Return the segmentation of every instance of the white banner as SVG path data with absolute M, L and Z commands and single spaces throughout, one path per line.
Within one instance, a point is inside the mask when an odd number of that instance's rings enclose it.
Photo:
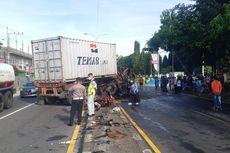
M 159 71 L 159 54 L 157 53 L 153 53 L 155 54 L 151 54 L 152 59 L 152 63 L 154 67 L 154 68 L 158 73 Z

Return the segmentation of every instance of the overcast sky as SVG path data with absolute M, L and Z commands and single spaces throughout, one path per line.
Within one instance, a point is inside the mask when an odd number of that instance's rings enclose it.
M 16 32 L 23 32 L 24 36 L 17 36 L 18 44 L 18 49 L 21 48 L 22 40 L 26 49 L 31 39 L 32 40 L 62 35 L 63 36 L 90 40 L 94 40 L 94 37 L 98 37 L 98 41 L 117 43 L 117 53 L 120 55 L 128 55 L 132 53 L 134 49 L 134 41 L 136 40 L 141 43 L 141 48 L 145 46 L 146 41 L 150 39 L 153 34 L 160 28 L 160 15 L 163 10 L 171 8 L 179 3 L 184 3 L 186 4 L 193 3 L 189 0 L 35 0 L 5 0 L 0 3 L 1 7 L 0 12 L 0 41 L 6 44 L 5 37 L 6 39 L 6 33 L 5 26 L 9 27 L 11 33 Z M 11 46 L 15 48 L 15 35 L 11 35 Z M 84 33 L 89 33 L 95 36 L 84 35 Z

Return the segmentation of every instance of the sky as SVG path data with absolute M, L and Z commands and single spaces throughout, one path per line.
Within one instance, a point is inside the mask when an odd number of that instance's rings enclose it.
M 190 4 L 194 2 L 190 0 L 35 0 L 37 1 L 29 0 L 6 0 L 1 1 L 0 18 L 0 41 L 6 47 L 6 25 L 9 29 L 10 37 L 10 46 L 16 49 L 16 39 L 17 41 L 17 48 L 21 49 L 23 45 L 23 51 L 31 53 L 30 48 L 30 41 L 49 37 L 62 36 L 88 40 L 96 40 L 101 42 L 116 43 L 117 47 L 117 54 L 124 56 L 130 55 L 134 50 L 134 41 L 136 40 L 140 42 L 142 48 L 145 46 L 147 41 L 153 36 L 154 32 L 158 32 L 160 25 L 160 15 L 165 9 L 169 9 L 180 3 Z M 23 35 L 16 35 L 12 33 L 23 33 Z

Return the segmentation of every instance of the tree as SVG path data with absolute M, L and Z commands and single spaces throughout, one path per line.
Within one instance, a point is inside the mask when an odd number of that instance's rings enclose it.
M 134 44 L 134 53 L 136 54 L 140 54 L 140 43 L 137 41 L 135 41 Z
M 168 60 L 167 56 L 164 56 L 163 61 L 161 65 L 162 68 L 166 68 L 169 64 L 168 65 Z
M 173 57 L 175 70 L 182 70 L 191 73 L 198 67 L 200 68 L 204 60 L 206 65 L 211 65 L 219 70 L 222 66 L 227 67 L 226 63 L 229 63 L 229 42 L 230 38 L 229 29 L 229 0 L 196 0 L 196 4 L 190 5 L 179 4 L 171 9 L 166 10 L 162 12 L 161 19 L 161 26 L 159 31 L 154 34 L 152 38 L 148 42 L 149 48 L 157 48 L 157 50 L 160 48 L 170 52 L 170 54 L 174 53 Z M 169 56 L 169 60 L 173 58 Z
M 226 4 L 228 5 L 225 5 L 225 9 L 223 13 L 224 14 L 220 14 L 213 19 L 210 23 L 211 30 L 211 39 L 209 43 L 209 45 L 215 55 L 215 57 L 218 57 L 219 59 L 215 64 L 222 68 L 223 71 L 230 71 L 230 4 Z
M 132 69 L 133 68 L 132 65 L 132 61 L 130 56 L 124 56 L 126 57 L 120 56 L 117 61 L 118 67 L 120 66 L 125 67 Z

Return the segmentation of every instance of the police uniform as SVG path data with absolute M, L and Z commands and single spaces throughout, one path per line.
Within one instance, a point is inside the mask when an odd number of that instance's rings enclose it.
M 95 114 L 94 102 L 94 98 L 96 93 L 97 85 L 95 81 L 93 80 L 91 80 L 89 85 L 88 88 L 88 100 L 87 104 L 88 108 L 88 115 L 91 116 Z
M 77 111 L 77 124 L 80 124 L 81 123 L 82 111 L 83 107 L 83 103 L 86 98 L 86 88 L 82 85 L 79 83 L 77 84 L 76 84 L 69 89 L 69 91 L 73 93 L 73 98 L 70 114 L 70 120 L 69 125 L 71 125 L 72 126 L 74 122 L 74 117 Z

